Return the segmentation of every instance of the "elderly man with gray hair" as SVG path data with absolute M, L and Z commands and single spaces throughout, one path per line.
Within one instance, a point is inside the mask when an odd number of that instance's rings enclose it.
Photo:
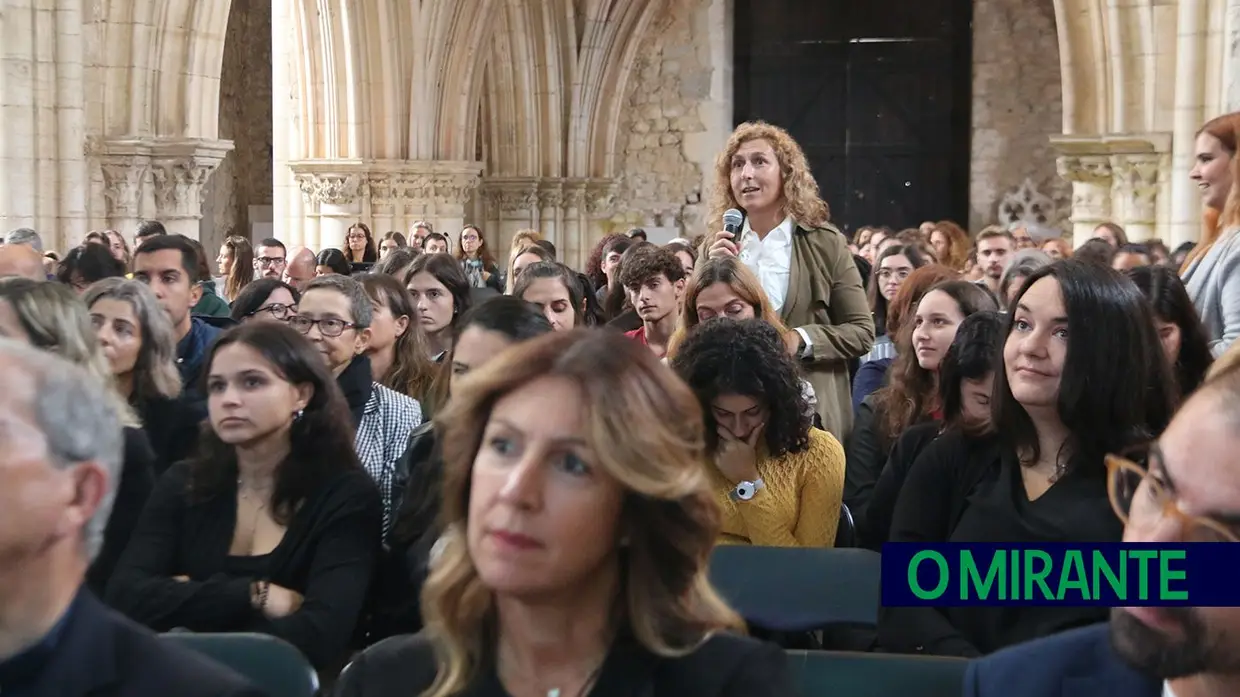
M 41 255 L 45 251 L 41 236 L 34 230 L 30 228 L 18 228 L 8 232 L 5 236 L 4 240 L 4 244 L 9 245 L 28 245 Z
M 55 695 L 59 697 L 169 695 L 184 697 L 258 697 L 262 694 L 227 669 L 185 649 L 170 644 L 105 607 L 83 586 L 86 570 L 101 546 L 122 464 L 123 436 L 119 417 L 102 384 L 78 366 L 18 342 L 0 338 L 0 448 L 0 688 L 6 694 Z

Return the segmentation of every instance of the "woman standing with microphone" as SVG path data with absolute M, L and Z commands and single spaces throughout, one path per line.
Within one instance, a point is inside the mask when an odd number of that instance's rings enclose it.
M 737 127 L 717 161 L 710 219 L 711 229 L 719 231 L 707 242 L 698 264 L 709 258 L 738 257 L 756 273 L 769 300 L 785 325 L 794 328 L 783 334 L 788 353 L 798 360 L 818 398 L 817 410 L 825 428 L 843 442 L 852 425 L 848 361 L 869 352 L 876 334 L 863 285 L 844 237 L 829 221 L 828 206 L 823 202 L 803 151 L 784 129 L 762 122 L 746 122 Z

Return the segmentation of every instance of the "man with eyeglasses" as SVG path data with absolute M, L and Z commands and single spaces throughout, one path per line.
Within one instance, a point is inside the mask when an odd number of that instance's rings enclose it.
M 261 241 L 257 247 L 254 262 L 255 278 L 269 278 L 281 281 L 284 273 L 287 259 L 287 251 L 285 245 L 276 238 L 268 238 Z
M 1109 624 L 1089 626 L 1015 646 L 974 662 L 966 674 L 965 697 L 1093 697 L 1097 695 L 1156 697 L 1220 697 L 1240 695 L 1240 608 L 1204 607 L 1113 608 Z M 1206 383 L 1187 401 L 1155 444 L 1135 454 L 1107 457 L 1108 489 L 1115 512 L 1125 523 L 1124 542 L 1161 543 L 1196 542 L 1235 543 L 1240 541 L 1240 370 L 1229 370 Z

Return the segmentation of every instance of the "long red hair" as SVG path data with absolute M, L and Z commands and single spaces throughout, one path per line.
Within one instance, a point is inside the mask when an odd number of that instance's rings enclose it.
M 1205 253 L 1217 240 L 1224 230 L 1240 224 L 1240 188 L 1236 185 L 1240 180 L 1240 158 L 1236 157 L 1238 140 L 1240 142 L 1240 112 L 1232 112 L 1214 118 L 1206 122 L 1198 132 L 1197 136 L 1205 133 L 1217 138 L 1222 146 L 1231 156 L 1229 167 L 1232 177 L 1232 186 L 1227 196 L 1223 210 L 1219 210 L 1211 206 L 1206 206 L 1203 212 L 1203 232 L 1200 241 L 1191 253 L 1186 257 L 1183 268 L 1187 268 L 1190 263 Z

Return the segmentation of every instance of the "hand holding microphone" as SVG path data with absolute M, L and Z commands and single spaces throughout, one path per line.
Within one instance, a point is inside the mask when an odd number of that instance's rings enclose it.
M 716 233 L 713 242 L 708 250 L 708 257 L 714 259 L 739 256 L 739 249 L 736 239 L 744 219 L 742 213 L 736 209 L 728 209 L 723 216 L 724 230 Z

